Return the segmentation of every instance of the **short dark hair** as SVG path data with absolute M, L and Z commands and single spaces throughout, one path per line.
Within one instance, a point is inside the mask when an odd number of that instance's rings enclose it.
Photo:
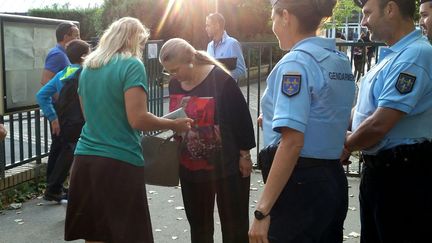
M 71 63 L 76 64 L 81 64 L 82 60 L 82 56 L 86 54 L 90 51 L 90 45 L 86 42 L 82 40 L 78 39 L 75 39 L 68 43 L 66 49 L 66 53 Z
M 312 31 L 316 31 L 322 22 L 323 18 L 332 16 L 333 9 L 336 4 L 336 0 L 279 0 L 274 3 L 273 8 L 275 13 L 281 16 L 283 15 L 283 11 L 287 10 L 297 17 L 300 23 L 300 27 L 299 31 L 303 33 L 308 33 Z
M 69 34 L 71 34 L 72 30 L 73 27 L 77 27 L 76 25 L 71 22 L 63 22 L 58 25 L 56 29 L 56 36 L 57 42 L 63 41 L 64 37 L 64 35 Z
M 402 17 L 409 18 L 413 19 L 416 11 L 416 1 L 410 0 L 379 0 L 380 4 L 380 9 L 384 9 L 388 2 L 392 1 L 396 3 L 398 5 L 400 13 L 401 13 Z
M 222 29 L 225 29 L 225 19 L 222 14 L 218 13 L 212 13 L 207 16 L 208 19 L 215 23 L 218 23 Z
M 383 10 L 386 5 L 391 1 L 395 2 L 398 6 L 400 10 L 402 17 L 409 18 L 413 19 L 415 14 L 416 8 L 416 1 L 412 0 L 379 0 L 380 11 L 381 10 Z M 369 0 L 353 0 L 359 7 L 363 7 L 367 2 Z

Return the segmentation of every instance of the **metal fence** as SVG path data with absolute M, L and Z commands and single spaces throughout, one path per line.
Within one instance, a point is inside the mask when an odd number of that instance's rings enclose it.
M 42 116 L 40 109 L 29 111 L 16 113 L 5 116 L 0 116 L 0 122 L 5 124 L 5 126 L 8 131 L 8 135 L 5 141 L 0 142 L 0 178 L 3 178 L 6 170 L 34 161 L 40 163 L 42 158 L 48 156 L 49 149 L 51 138 L 49 124 L 48 120 Z M 260 112 L 259 100 L 265 88 L 265 80 L 275 64 L 285 54 L 278 47 L 277 43 L 251 42 L 242 43 L 247 69 L 247 74 L 246 78 L 239 81 L 242 90 L 245 95 L 247 102 L 253 113 L 252 116 L 258 117 Z M 163 41 L 158 40 L 156 41 L 149 41 L 146 46 L 143 60 L 145 64 L 148 78 L 148 93 L 149 97 L 148 110 L 158 116 L 164 115 L 164 89 L 166 89 L 166 84 L 161 74 L 162 68 L 158 61 L 157 56 Z M 350 58 L 354 70 L 355 67 L 354 48 L 360 48 L 365 53 L 371 44 L 367 43 L 347 43 L 337 43 L 339 49 L 347 53 Z M 358 175 L 361 168 L 361 162 L 355 165 L 354 170 L 347 166 L 346 170 L 348 174 Z M 261 130 L 256 128 L 257 147 L 256 152 L 262 147 Z M 361 59 L 361 65 L 360 76 L 364 74 L 367 63 L 367 57 L 365 54 Z M 379 51 L 376 50 L 375 54 L 374 61 L 378 58 Z M 383 45 L 374 43 L 373 46 L 378 47 Z
M 49 121 L 41 115 L 41 111 L 38 109 L 28 111 L 15 113 L 5 116 L 0 116 L 0 123 L 4 124 L 8 132 L 6 139 L 0 142 L 0 178 L 4 178 L 6 170 L 34 161 L 41 164 L 41 159 L 48 156 L 51 139 Z M 158 51 L 163 43 L 161 40 L 148 41 L 143 58 L 146 67 L 146 71 L 148 79 L 148 94 L 149 98 L 148 107 L 149 111 L 159 116 L 163 115 L 163 88 L 161 76 L 162 68 L 157 59 Z

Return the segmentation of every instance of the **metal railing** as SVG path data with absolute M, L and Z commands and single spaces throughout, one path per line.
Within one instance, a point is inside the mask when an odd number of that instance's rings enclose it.
M 0 116 L 0 123 L 4 124 L 8 132 L 5 141 L 0 141 L 0 178 L 4 178 L 5 171 L 33 161 L 37 163 L 41 163 L 42 158 L 47 157 L 49 152 L 49 147 L 51 143 L 51 137 L 49 121 L 41 115 L 39 108 L 34 110 L 14 113 L 6 116 Z M 149 111 L 159 116 L 163 115 L 163 88 L 160 74 L 162 70 L 161 66 L 158 61 L 157 57 L 159 53 L 149 53 L 148 50 L 159 50 L 164 41 L 158 40 L 153 41 L 149 41 L 143 55 L 143 59 L 146 67 L 146 71 L 148 79 L 148 94 L 149 98 L 148 107 Z M 155 48 L 148 48 L 149 45 L 156 45 Z
M 47 119 L 41 116 L 40 109 L 29 111 L 16 113 L 5 116 L 0 116 L 0 122 L 5 124 L 5 126 L 8 131 L 8 135 L 5 141 L 0 142 L 0 178 L 3 178 L 6 170 L 34 161 L 40 163 L 42 158 L 48 156 L 50 141 L 51 141 L 49 123 Z M 260 113 L 260 108 L 259 101 L 265 88 L 265 80 L 275 64 L 285 53 L 280 50 L 277 43 L 263 42 L 244 42 L 242 45 L 247 68 L 247 76 L 243 79 L 239 80 L 239 84 L 245 96 L 248 106 L 257 118 Z M 143 60 L 145 64 L 148 78 L 148 95 L 149 97 L 148 110 L 158 116 L 164 115 L 164 82 L 161 74 L 162 68 L 157 59 L 163 40 L 148 41 Z M 343 43 L 337 43 L 338 48 L 346 52 L 350 58 L 354 71 L 354 48 L 358 47 L 366 53 L 368 46 L 380 47 L 383 44 L 371 43 L 359 43 L 345 42 Z M 262 147 L 261 130 L 256 127 L 257 153 Z M 346 168 L 347 173 L 353 175 L 358 175 L 361 169 L 361 163 L 358 163 L 353 173 L 348 165 Z M 365 67 L 367 63 L 367 58 L 366 54 L 361 58 L 360 67 Z M 378 58 L 379 51 L 376 49 L 374 61 Z M 360 70 L 360 76 L 364 74 L 365 70 Z M 157 45 L 151 47 L 148 45 Z

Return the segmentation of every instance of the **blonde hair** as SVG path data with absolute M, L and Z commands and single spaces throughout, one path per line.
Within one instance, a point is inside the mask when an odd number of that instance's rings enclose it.
M 147 41 L 149 37 L 149 31 L 138 19 L 130 17 L 124 17 L 112 23 L 105 31 L 100 40 L 96 50 L 87 56 L 84 62 L 84 67 L 93 68 L 98 68 L 106 64 L 117 54 L 124 58 L 135 57 L 141 59 L 143 46 Z
M 198 51 L 191 45 L 185 40 L 180 38 L 173 38 L 164 43 L 160 51 L 159 59 L 160 63 L 171 62 L 180 63 L 184 64 L 193 63 L 197 65 L 214 65 L 220 68 L 228 74 L 230 73 L 223 65 L 204 51 Z

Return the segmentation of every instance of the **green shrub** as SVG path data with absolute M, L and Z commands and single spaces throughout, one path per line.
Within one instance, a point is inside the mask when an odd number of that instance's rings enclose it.
M 31 9 L 28 14 L 31 16 L 49 18 L 76 21 L 80 22 L 80 28 L 81 38 L 84 40 L 90 40 L 90 38 L 96 36 L 102 32 L 102 9 L 100 8 L 71 9 L 69 9 L 67 5 L 62 7 L 58 7 L 58 5 L 53 5 L 53 7 L 49 7 L 37 9 Z

